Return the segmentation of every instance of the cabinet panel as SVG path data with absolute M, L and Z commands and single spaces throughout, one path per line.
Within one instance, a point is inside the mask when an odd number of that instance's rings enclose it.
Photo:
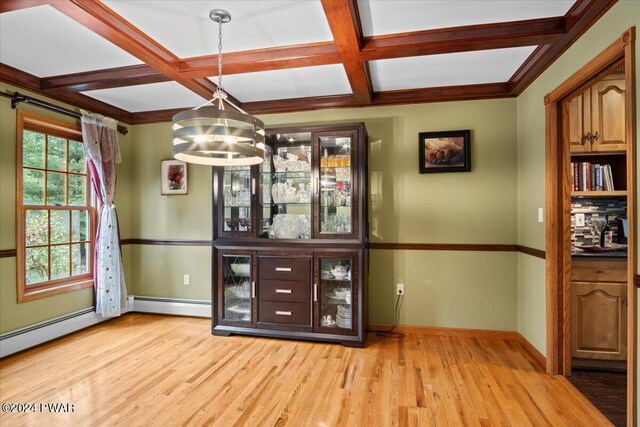
M 270 280 L 291 281 L 309 281 L 311 270 L 311 257 L 302 257 L 298 258 L 286 257 L 281 257 L 259 256 L 259 277 L 261 281 L 266 279 Z
M 256 321 L 255 310 L 255 300 L 256 294 L 254 274 L 254 256 L 252 252 L 227 252 L 219 255 L 218 288 L 218 311 L 217 316 L 219 323 L 231 325 L 248 326 L 254 326 Z
M 568 105 L 569 127 L 569 133 L 570 149 L 572 153 L 590 152 L 591 148 L 590 139 L 585 136 L 590 132 L 590 88 L 582 93 L 569 100 Z
M 317 255 L 315 262 L 316 269 L 315 273 L 314 294 L 315 311 L 314 318 L 314 329 L 327 333 L 351 335 L 357 333 L 358 311 L 358 287 L 353 285 L 358 283 L 358 257 L 356 253 L 341 253 L 339 254 L 326 254 Z
M 320 159 L 317 178 L 316 199 L 314 221 L 314 237 L 321 239 L 340 239 L 357 237 L 356 222 L 358 211 L 357 195 L 358 161 L 356 146 L 357 136 L 355 131 L 348 131 L 344 132 L 325 132 L 315 134 L 318 153 L 316 157 Z
M 614 282 L 627 283 L 627 263 L 626 259 L 605 259 L 583 258 L 573 257 L 571 266 L 572 270 L 571 276 L 573 281 L 606 282 Z
M 593 137 L 591 144 L 591 151 L 621 151 L 625 150 L 627 145 L 625 129 L 625 92 L 626 88 L 624 79 L 619 80 L 604 80 L 597 83 L 591 88 L 592 95 L 591 98 L 592 121 L 591 125 Z
M 311 307 L 309 303 L 273 302 L 275 301 L 259 301 L 259 321 L 261 322 L 307 326 L 311 324 Z
M 572 282 L 572 356 L 581 358 L 615 360 L 626 360 L 626 355 L 626 285 L 605 283 L 588 283 Z
M 266 280 L 260 279 L 259 286 L 259 299 L 269 301 L 292 302 L 302 302 L 309 303 L 310 299 L 310 292 L 311 284 L 308 280 L 304 281 L 294 281 Z

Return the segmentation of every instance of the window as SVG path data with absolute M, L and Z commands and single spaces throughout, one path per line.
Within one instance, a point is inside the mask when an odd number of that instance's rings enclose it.
M 43 118 L 19 111 L 18 115 L 17 134 L 17 273 L 18 301 L 23 302 L 92 286 L 93 251 L 95 210 L 92 206 L 90 185 L 85 163 L 81 132 L 78 126 Z

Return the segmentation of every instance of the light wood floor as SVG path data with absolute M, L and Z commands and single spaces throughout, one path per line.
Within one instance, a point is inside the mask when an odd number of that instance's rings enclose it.
M 0 414 L 0 426 L 36 425 L 57 426 L 142 425 L 165 426 L 179 425 L 262 426 L 375 426 L 486 425 L 583 426 L 609 425 L 608 421 L 563 377 L 552 377 L 540 372 L 522 346 L 514 341 L 410 335 L 401 340 L 371 336 L 366 349 L 350 349 L 338 345 L 244 337 L 211 337 L 209 320 L 136 314 L 130 314 L 0 361 L 0 401 L 16 403 L 45 402 L 74 403 L 75 414 Z

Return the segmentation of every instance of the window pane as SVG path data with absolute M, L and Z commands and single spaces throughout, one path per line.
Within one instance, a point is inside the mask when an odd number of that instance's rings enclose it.
M 71 211 L 72 219 L 72 241 L 75 242 L 80 241 L 84 241 L 88 240 L 88 211 Z
M 48 247 L 41 247 L 39 248 L 26 248 L 26 283 L 31 284 L 46 281 L 48 280 Z
M 72 272 L 73 276 L 85 274 L 89 271 L 88 267 L 89 253 L 88 254 L 89 247 L 87 243 L 81 244 L 72 244 Z
M 24 169 L 23 172 L 23 204 L 28 205 L 44 205 L 44 192 L 45 172 L 36 170 Z
M 70 276 L 70 245 L 62 245 L 60 246 L 53 246 L 50 248 L 51 252 L 51 280 L 53 280 Z
M 61 206 L 65 205 L 66 174 L 51 172 L 47 172 L 47 205 L 56 205 Z
M 84 206 L 87 204 L 86 195 L 86 175 L 68 175 L 69 182 L 68 201 L 68 206 Z
M 26 233 L 25 240 L 26 246 L 46 245 L 48 241 L 48 211 L 44 210 L 26 210 Z
M 52 210 L 50 213 L 50 221 L 51 235 L 50 239 L 52 244 L 57 243 L 66 243 L 70 241 L 70 232 L 69 228 L 70 224 L 70 212 L 65 210 L 61 211 L 56 210 Z
M 45 165 L 45 137 L 43 134 L 25 130 L 23 133 L 23 166 L 30 167 L 40 168 L 44 169 Z
M 52 136 L 48 136 L 47 157 L 47 169 L 51 170 L 55 170 L 66 171 L 67 161 L 66 151 L 67 147 L 67 141 L 68 140 Z
M 69 140 L 69 154 L 68 152 L 69 160 L 69 164 L 68 168 L 69 172 L 85 173 L 85 165 L 84 148 L 82 142 L 80 142 Z

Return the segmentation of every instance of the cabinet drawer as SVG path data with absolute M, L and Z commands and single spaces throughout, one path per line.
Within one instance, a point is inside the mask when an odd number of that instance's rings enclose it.
M 572 272 L 571 276 L 573 281 L 608 282 L 621 282 L 623 283 L 627 281 L 627 264 L 625 259 L 608 259 L 578 258 L 574 257 L 572 260 Z
M 310 303 L 304 303 L 275 302 L 269 301 L 259 301 L 259 321 L 264 322 L 285 324 L 306 325 L 310 325 Z
M 310 281 L 311 262 L 311 258 L 262 257 L 259 257 L 259 280 L 279 280 L 306 281 Z
M 268 280 L 261 280 L 259 283 L 259 300 L 264 301 L 296 302 L 303 303 L 309 303 L 310 297 L 310 282 L 306 281 L 290 281 Z

